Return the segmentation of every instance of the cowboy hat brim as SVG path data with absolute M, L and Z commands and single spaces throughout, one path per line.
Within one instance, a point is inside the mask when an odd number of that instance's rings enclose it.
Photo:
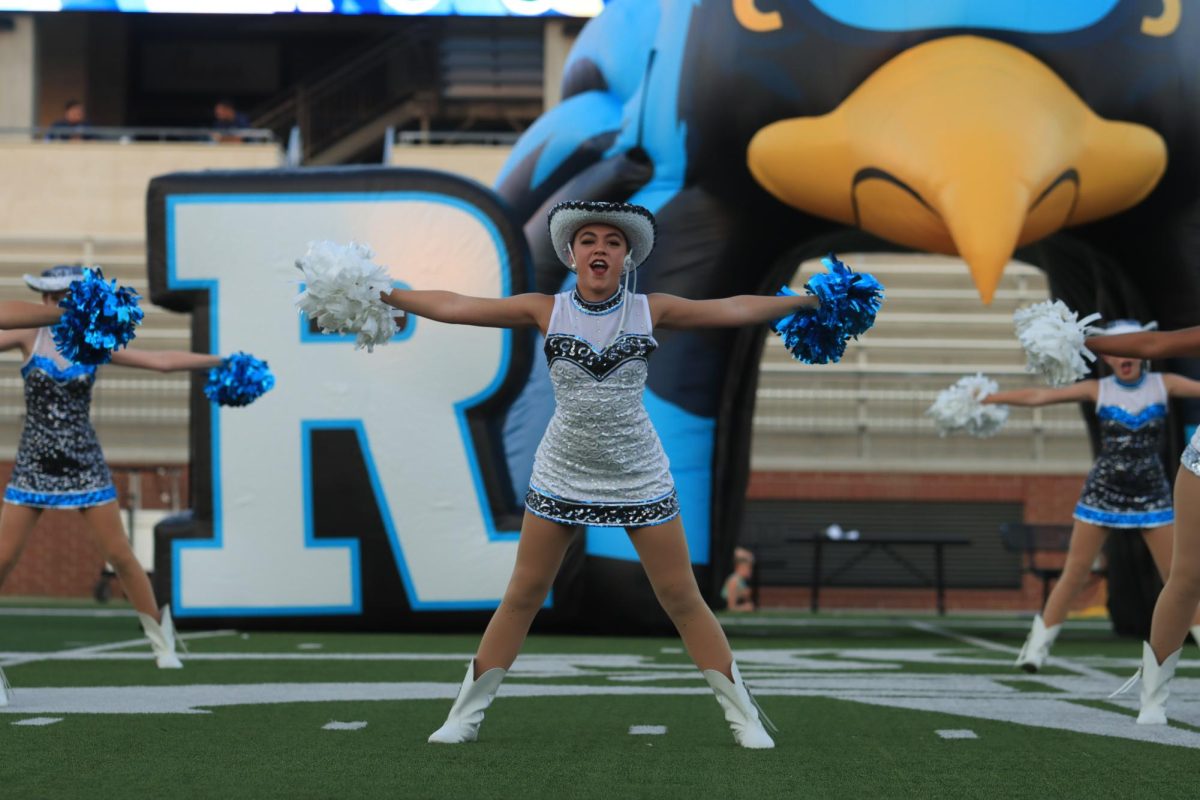
M 633 269 L 639 267 L 653 250 L 656 232 L 656 224 L 653 214 L 643 207 L 631 204 L 594 201 L 567 201 L 556 205 L 549 213 L 548 221 L 552 243 L 557 256 L 568 269 L 575 271 L 570 254 L 570 247 L 574 236 L 582 226 L 596 223 L 610 225 L 620 230 L 625 236 Z

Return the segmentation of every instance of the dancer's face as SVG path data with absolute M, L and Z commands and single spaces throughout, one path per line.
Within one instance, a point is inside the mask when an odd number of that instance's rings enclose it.
M 1141 376 L 1143 369 L 1143 360 L 1116 356 L 1104 355 L 1103 359 L 1120 381 L 1129 383 L 1135 381 Z
M 618 288 L 628 247 L 624 234 L 616 227 L 599 223 L 593 223 L 580 228 L 576 233 L 571 246 L 577 272 L 577 281 L 581 294 L 588 300 L 598 301 L 610 297 Z

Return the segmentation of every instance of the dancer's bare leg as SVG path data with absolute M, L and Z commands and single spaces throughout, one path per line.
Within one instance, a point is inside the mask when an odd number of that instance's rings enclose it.
M 103 505 L 81 509 L 81 514 L 94 542 L 105 558 L 113 567 L 126 594 L 137 611 L 147 615 L 160 622 L 161 618 L 152 587 L 146 572 L 134 554 L 120 517 L 119 507 L 114 501 Z
M 1170 574 L 1172 560 L 1174 533 L 1174 526 L 1168 525 L 1144 531 L 1143 536 L 1160 576 L 1165 584 Z M 1190 626 L 1200 625 L 1200 608 L 1198 608 Z
M 1062 575 L 1056 583 L 1042 612 L 1043 622 L 1047 628 L 1060 624 L 1065 620 L 1071 603 L 1083 588 L 1091 573 L 1092 567 L 1100 551 L 1107 536 L 1107 529 L 1076 520 L 1074 524 Z
M 693 572 L 683 526 L 677 517 L 671 521 L 657 526 L 629 529 L 628 533 L 659 601 L 678 631 L 691 658 L 700 670 L 717 670 L 733 681 L 731 666 L 734 658 L 723 630 L 701 595 Z
M 540 518 L 527 511 L 523 520 L 514 569 L 500 606 L 495 611 L 485 631 L 475 657 L 475 678 L 494 668 L 508 669 L 516 659 L 536 615 L 541 608 L 557 574 L 571 539 L 571 531 L 569 527 Z
M 16 564 L 42 512 L 40 508 L 9 504 L 5 504 L 0 511 L 0 585 L 2 585 Z
M 1176 519 L 1173 552 L 1169 575 L 1154 609 L 1150 640 L 1150 644 L 1160 664 L 1180 648 L 1195 617 L 1200 598 L 1200 478 L 1181 466 L 1175 483 L 1174 496 Z

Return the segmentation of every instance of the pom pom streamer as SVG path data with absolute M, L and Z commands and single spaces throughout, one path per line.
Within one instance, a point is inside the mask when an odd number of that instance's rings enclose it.
M 884 300 L 884 288 L 874 276 L 866 273 L 855 273 L 832 253 L 821 261 L 828 272 L 815 274 L 806 285 L 807 291 L 820 299 L 817 315 L 823 326 L 840 329 L 847 337 L 853 338 L 863 334 L 874 325 L 876 316 Z
M 373 252 L 364 245 L 353 242 L 345 246 L 328 240 L 309 243 L 307 254 L 295 263 L 304 275 L 305 289 L 295 301 L 299 310 L 317 323 L 324 333 L 356 333 L 355 349 L 365 348 L 371 353 L 375 345 L 386 344 L 396 332 L 395 319 L 405 313 L 392 308 L 382 301 L 380 294 L 392 290 L 392 280 L 385 268 L 372 262 Z
M 100 269 L 86 268 L 82 278 L 71 283 L 64 298 L 58 304 L 65 311 L 57 324 L 52 326 L 51 331 L 57 349 L 66 358 L 75 363 L 97 365 L 110 362 L 113 351 L 126 346 L 135 336 L 135 328 L 141 324 L 144 314 L 138 303 L 139 295 L 128 287 L 117 287 L 116 281 L 106 282 Z
M 1097 358 L 1084 347 L 1085 338 L 1093 332 L 1091 324 L 1102 316 L 1095 313 L 1081 319 L 1060 300 L 1042 302 L 1014 312 L 1014 322 L 1017 337 L 1027 356 L 1026 371 L 1039 375 L 1050 385 L 1056 387 L 1066 386 L 1085 377 L 1089 371 L 1088 364 Z
M 848 266 L 831 254 L 822 260 L 828 272 L 815 275 L 806 286 L 807 293 L 815 296 L 821 301 L 817 309 L 801 309 L 775 322 L 772 327 L 795 358 L 809 364 L 837 363 L 843 357 L 849 339 L 857 337 L 871 328 L 884 297 L 882 285 L 870 274 L 852 272 Z M 799 296 L 786 285 L 778 292 L 778 296 Z
M 247 406 L 275 386 L 275 378 L 266 362 L 244 352 L 238 352 L 225 358 L 220 366 L 210 370 L 204 390 L 205 395 L 209 400 L 222 406 Z
M 848 339 L 838 328 L 822 325 L 818 315 L 814 309 L 800 309 L 792 314 L 773 323 L 773 330 L 782 338 L 785 348 L 797 359 L 805 363 L 816 364 L 837 363 L 844 354 Z M 778 292 L 778 296 L 800 296 L 786 285 Z
M 998 390 L 997 383 L 981 374 L 961 377 L 955 384 L 939 393 L 934 402 L 926 412 L 927 416 L 931 417 L 940 436 L 962 431 L 972 436 L 984 438 L 995 435 L 1002 429 L 1009 415 L 1009 407 L 1004 405 L 986 405 L 981 401 Z

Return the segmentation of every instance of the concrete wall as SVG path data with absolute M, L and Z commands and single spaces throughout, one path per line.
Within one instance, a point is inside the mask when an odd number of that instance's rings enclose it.
M 35 142 L 0 142 L 0 175 L 4 176 L 0 197 L 0 237 L 142 237 L 145 230 L 145 194 L 150 178 L 167 172 L 212 169 L 271 168 L 279 165 L 279 149 L 273 145 L 184 143 Z
M 15 24 L 12 31 L 0 31 L 0 78 L 3 88 L 0 92 L 0 127 L 28 127 L 34 124 L 37 84 L 36 61 L 36 45 L 34 21 L 30 15 L 15 15 L 10 17 Z
M 429 169 L 454 173 L 472 179 L 490 187 L 494 185 L 495 179 L 511 152 L 511 148 L 498 146 L 452 145 L 434 145 L 404 146 L 398 145 L 394 148 L 391 164 L 395 166 Z

